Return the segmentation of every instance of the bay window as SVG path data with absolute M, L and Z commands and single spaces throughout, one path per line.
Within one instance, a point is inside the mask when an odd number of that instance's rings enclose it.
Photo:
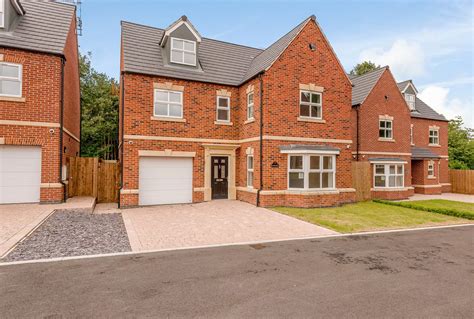
M 335 155 L 312 154 L 308 155 L 289 155 L 288 178 L 288 189 L 335 189 L 335 176 L 336 170 L 335 159 Z
M 379 188 L 397 188 L 404 187 L 404 164 L 393 164 L 374 164 L 374 187 Z
M 18 64 L 6 63 L 0 63 L 0 96 L 15 97 L 22 97 L 22 66 Z

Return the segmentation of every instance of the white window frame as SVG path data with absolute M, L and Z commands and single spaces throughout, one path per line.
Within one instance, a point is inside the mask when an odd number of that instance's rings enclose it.
M 176 118 L 178 118 L 182 119 L 184 115 L 183 98 L 183 93 L 182 91 L 178 91 L 159 89 L 154 89 L 154 96 L 153 113 L 154 117 Z M 157 102 L 164 103 L 168 104 L 167 105 L 167 114 L 169 115 L 162 115 L 156 114 L 156 108 L 155 106 Z M 170 116 L 170 105 L 180 105 L 181 107 L 181 115 L 180 117 L 174 116 Z M 167 93 L 168 97 L 168 101 L 161 100 L 157 100 L 157 92 L 162 92 Z M 171 102 L 169 96 L 170 98 L 170 93 L 176 93 L 180 95 L 180 102 Z
M 22 97 L 22 66 L 21 64 L 17 64 L 4 62 L 0 62 L 0 65 L 4 65 L 18 67 L 18 77 L 11 77 L 1 76 L 0 74 L 0 80 L 6 80 L 20 83 L 20 86 L 19 95 L 3 94 L 0 93 L 0 96 L 9 97 Z M 0 1 L 4 1 L 2 0 L 0 0 Z
M 299 95 L 299 116 L 300 118 L 317 119 L 322 119 L 323 117 L 323 107 L 322 103 L 323 101 L 323 97 L 321 92 L 317 92 L 305 90 L 300 90 Z M 301 105 L 305 105 L 309 106 L 309 116 L 301 115 Z M 320 115 L 319 117 L 315 116 L 312 116 L 312 106 L 314 106 L 319 107 L 320 111 Z M 302 102 L 301 97 L 302 93 L 306 93 L 310 94 L 309 102 Z M 320 101 L 320 103 L 317 103 L 311 102 L 311 95 L 315 94 L 313 95 L 319 95 Z
M 254 174 L 254 156 L 252 155 L 247 155 L 247 187 L 252 188 L 253 188 Z M 251 169 L 250 167 L 250 160 L 251 158 L 252 165 Z M 251 173 L 251 177 L 250 179 L 250 175 Z
M 288 190 L 296 190 L 317 191 L 336 190 L 336 155 L 332 154 L 315 153 L 307 154 L 296 154 L 292 153 L 288 155 L 287 183 Z M 303 188 L 290 187 L 290 173 L 303 173 Z M 309 173 L 320 173 L 320 188 L 309 188 Z M 323 173 L 332 173 L 332 187 L 328 187 L 324 188 L 322 186 Z M 299 157 L 300 155 L 302 158 L 302 169 L 291 169 L 291 157 Z M 320 156 L 320 164 L 319 169 L 310 169 L 310 156 Z M 324 169 L 323 167 L 324 157 L 331 157 L 332 165 L 332 169 Z
M 414 126 L 412 123 L 410 126 L 410 141 L 411 145 L 414 145 Z
M 402 163 L 374 163 L 373 166 L 373 187 L 378 189 L 387 188 L 403 188 L 404 186 L 404 166 L 406 166 Z M 385 186 L 376 186 L 375 180 L 377 175 L 378 176 L 384 176 Z M 384 166 L 384 173 L 382 174 L 377 174 L 376 171 L 377 166 Z M 389 177 L 394 175 L 395 179 L 395 186 L 389 186 Z M 399 177 L 402 176 L 402 185 L 396 185 L 397 177 Z M 395 166 L 395 174 L 390 174 L 390 166 Z M 400 175 L 398 172 L 398 166 L 402 166 L 402 172 Z
M 2 16 L 1 22 L 0 24 L 0 28 L 4 28 L 5 26 L 5 13 L 4 4 L 5 0 L 0 0 L 0 16 Z
M 416 96 L 413 94 L 405 93 L 405 100 L 411 111 L 415 110 L 415 106 Z
M 377 136 L 381 139 L 388 140 L 392 140 L 393 138 L 393 120 L 385 119 L 379 119 L 379 136 Z M 382 127 L 382 122 L 388 123 L 389 121 L 390 125 L 390 128 L 387 128 L 385 123 L 385 127 Z M 380 136 L 380 131 L 382 130 L 385 132 L 384 135 L 385 136 Z M 390 137 L 387 137 L 387 132 L 390 132 Z
M 428 164 L 428 170 L 427 168 L 428 173 L 428 177 L 432 178 L 435 177 L 435 174 L 434 161 L 429 161 Z
M 431 128 L 429 130 L 429 145 L 440 145 L 439 142 L 439 129 Z M 436 141 L 435 143 L 431 143 L 431 138 L 436 139 Z M 431 134 L 435 132 L 437 133 L 435 134 Z
M 254 92 L 249 92 L 247 95 L 247 120 L 253 120 L 254 118 L 254 101 L 255 95 L 254 97 Z M 252 94 L 252 103 L 250 103 L 250 97 Z M 251 113 L 250 111 L 251 109 Z
M 196 50 L 196 42 L 194 41 L 178 38 L 171 37 L 170 57 L 170 61 L 173 63 L 177 63 L 179 64 L 196 66 L 197 57 Z M 188 53 L 192 53 L 194 56 L 194 62 L 192 63 L 185 63 L 184 61 L 184 52 Z M 173 51 L 183 53 L 183 60 L 179 61 L 175 59 L 173 59 Z M 174 45 L 175 41 L 183 41 L 183 49 L 174 48 Z M 189 43 L 193 44 L 193 50 L 186 50 L 184 47 L 184 43 Z
M 217 96 L 216 101 L 216 108 L 217 106 L 216 113 L 216 121 L 218 122 L 222 122 L 229 123 L 230 121 L 230 97 L 222 96 Z M 227 111 L 227 120 L 223 120 L 218 117 L 219 110 L 223 110 Z M 224 99 L 227 100 L 227 107 L 224 107 L 220 106 L 219 101 L 220 99 Z

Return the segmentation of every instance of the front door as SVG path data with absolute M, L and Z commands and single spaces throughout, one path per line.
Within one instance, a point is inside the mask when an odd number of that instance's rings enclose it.
M 212 195 L 212 199 L 228 199 L 228 157 L 212 157 L 212 168 L 211 179 Z

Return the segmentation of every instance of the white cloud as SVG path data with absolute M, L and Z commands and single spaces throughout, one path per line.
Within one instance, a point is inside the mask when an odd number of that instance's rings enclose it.
M 389 65 L 392 71 L 397 78 L 411 78 L 415 76 L 422 75 L 425 71 L 425 55 L 420 45 L 414 41 L 409 42 L 409 41 L 402 39 L 398 39 L 388 49 L 378 48 L 371 48 L 362 51 L 360 55 L 360 61 L 370 60 L 376 64 L 383 65 Z
M 449 94 L 451 89 L 441 86 L 435 85 L 430 85 L 423 89 L 417 96 L 426 103 L 433 108 L 439 113 L 443 114 L 446 118 L 451 119 L 457 116 L 461 116 L 463 119 L 465 124 L 470 127 L 474 127 L 474 122 L 473 105 L 468 101 L 464 101 L 458 98 L 450 98 Z

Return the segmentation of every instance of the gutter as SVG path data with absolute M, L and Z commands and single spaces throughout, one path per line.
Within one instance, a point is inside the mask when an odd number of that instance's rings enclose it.
M 120 140 L 120 133 L 121 135 L 121 141 L 119 144 L 119 150 L 120 154 L 119 158 L 120 168 L 120 186 L 118 190 L 118 208 L 121 208 L 121 191 L 123 188 L 123 168 L 124 140 L 124 111 L 125 99 L 124 101 L 125 91 L 124 74 L 122 71 L 121 78 L 121 114 L 119 114 L 119 117 L 121 117 L 121 121 L 119 121 L 119 127 L 117 133 L 119 142 Z
M 259 207 L 260 205 L 260 193 L 263 188 L 263 80 L 262 76 L 264 73 L 264 71 L 258 74 L 260 89 L 260 134 L 259 139 L 260 143 L 259 158 L 259 165 L 260 183 L 259 188 L 257 191 L 256 206 Z
M 60 137 L 59 144 L 59 183 L 62 184 L 63 192 L 63 201 L 65 202 L 67 199 L 67 193 L 66 184 L 63 182 L 62 177 L 63 154 L 63 137 L 64 131 L 63 127 L 64 123 L 64 73 L 65 59 L 61 57 L 61 88 L 60 93 L 61 91 L 60 102 L 60 118 L 59 139 Z

